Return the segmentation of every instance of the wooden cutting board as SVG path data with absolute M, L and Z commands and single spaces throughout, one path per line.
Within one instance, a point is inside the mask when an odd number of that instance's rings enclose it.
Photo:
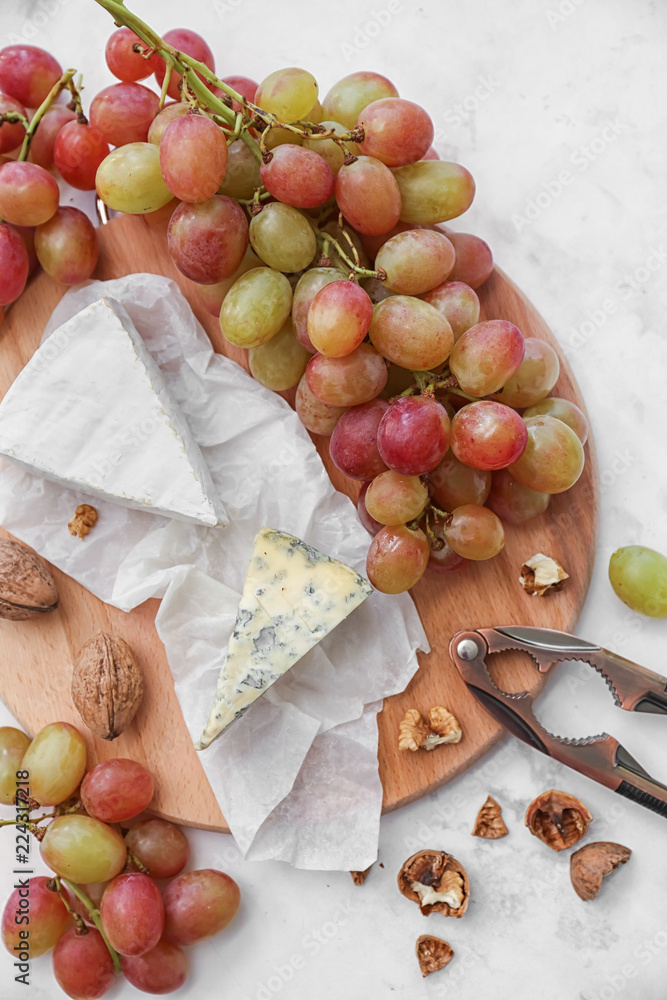
M 500 624 L 532 624 L 573 631 L 589 585 L 595 549 L 598 518 L 597 472 L 593 446 L 588 442 L 586 471 L 571 492 L 553 498 L 548 513 L 520 528 L 508 527 L 505 550 L 495 559 L 445 576 L 428 573 L 412 592 L 433 650 L 420 658 L 420 670 L 404 692 L 387 699 L 379 720 L 379 762 L 386 811 L 392 810 L 440 786 L 479 759 L 503 735 L 500 727 L 475 703 L 447 655 L 450 638 L 458 629 Z M 123 756 L 143 762 L 157 778 L 153 812 L 183 824 L 224 831 L 228 830 L 184 725 L 163 647 L 153 625 L 158 602 L 152 599 L 128 614 L 104 604 L 76 582 L 53 569 L 60 598 L 59 610 L 41 619 L 24 622 L 0 621 L 0 691 L 4 702 L 30 736 L 50 721 L 65 720 L 81 727 L 88 742 L 89 766 L 105 758 Z M 122 635 L 134 650 L 146 677 L 146 695 L 132 728 L 112 743 L 106 743 L 88 732 L 69 698 L 72 659 L 85 641 L 99 629 Z M 245 365 L 245 352 L 230 345 L 221 336 L 218 321 L 199 306 L 192 284 L 172 266 L 163 233 L 151 231 L 141 218 L 121 215 L 99 231 L 101 251 L 95 277 L 105 280 L 141 270 L 175 278 L 217 350 Z M 0 332 L 0 396 L 4 393 L 38 346 L 46 321 L 66 289 L 41 273 L 9 311 Z M 407 709 L 416 707 L 426 714 L 431 706 L 443 704 L 455 713 L 465 733 L 459 745 L 444 745 L 431 752 L 398 752 L 397 727 Z M 537 336 L 559 347 L 534 307 L 498 268 L 479 291 L 483 318 L 504 318 L 513 321 L 526 336 Z M 530 598 L 517 582 L 522 561 L 539 551 L 554 555 L 571 575 L 564 590 L 548 598 Z M 498 682 L 508 690 L 531 688 L 537 682 L 532 660 L 508 652 L 498 658 Z M 336 487 L 355 497 L 359 484 L 346 479 L 329 461 L 327 440 L 314 439 Z M 561 355 L 561 375 L 554 393 L 584 405 L 568 364 Z

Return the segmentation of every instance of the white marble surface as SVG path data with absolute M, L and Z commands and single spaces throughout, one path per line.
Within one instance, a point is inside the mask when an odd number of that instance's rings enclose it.
M 129 4 L 160 30 L 186 23 L 207 34 L 223 74 L 241 72 L 258 79 L 282 65 L 303 65 L 316 73 L 323 91 L 353 69 L 373 68 L 393 78 L 402 95 L 425 104 L 438 128 L 437 147 L 444 158 L 458 159 L 471 169 L 479 185 L 475 205 L 459 224 L 491 242 L 497 261 L 532 298 L 566 349 L 592 415 L 602 481 L 601 531 L 592 585 L 577 632 L 663 672 L 665 624 L 638 618 L 616 600 L 605 577 L 608 557 L 619 544 L 642 543 L 667 551 L 664 425 L 667 282 L 666 121 L 665 6 L 648 0 L 425 0 L 418 4 L 401 0 L 271 3 L 267 0 L 134 0 Z M 229 837 L 193 832 L 193 867 L 222 867 L 240 881 L 244 901 L 239 918 L 225 934 L 191 950 L 192 972 L 181 996 L 241 1000 L 386 997 L 479 999 L 610 1000 L 634 995 L 646 1000 L 662 998 L 667 967 L 667 882 L 664 820 L 508 739 L 479 765 L 432 796 L 382 819 L 379 861 L 363 888 L 353 888 L 348 875 L 294 871 L 278 863 L 244 864 Z M 567 857 L 553 855 L 523 828 L 524 807 L 535 794 L 554 785 L 580 795 L 596 817 L 588 839 L 616 839 L 634 850 L 629 864 L 611 877 L 595 902 L 580 902 L 569 885 Z M 85 72 L 88 99 L 110 81 L 101 57 L 111 20 L 89 0 L 4 0 L 0 6 L 0 46 L 23 36 Z M 625 715 L 616 709 L 597 675 L 565 666 L 541 700 L 543 722 L 565 736 L 610 730 L 657 776 L 667 781 L 665 719 Z M 474 897 L 465 919 L 426 918 L 396 891 L 395 874 L 406 856 L 426 845 L 446 849 L 467 864 Z M 414 941 L 426 931 L 449 939 L 457 955 L 449 968 L 422 981 L 414 957 Z M 487 792 L 501 801 L 511 834 L 499 842 L 478 841 L 468 831 Z M 56 997 L 48 957 L 33 962 L 30 997 Z M 5 830 L 0 838 L 0 895 L 9 892 L 13 837 Z M 24 997 L 4 956 L 0 992 L 3 998 Z M 119 982 L 107 996 L 120 999 L 137 993 Z M 0 725 L 12 721 L 2 709 Z

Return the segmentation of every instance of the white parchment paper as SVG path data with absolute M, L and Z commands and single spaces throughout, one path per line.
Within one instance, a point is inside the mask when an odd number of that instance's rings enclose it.
M 231 521 L 226 528 L 208 528 L 96 501 L 99 522 L 83 542 L 69 534 L 67 523 L 84 496 L 31 475 L 2 460 L 0 480 L 0 523 L 106 602 L 127 611 L 151 597 L 163 598 L 155 621 L 175 680 L 176 691 L 190 735 L 197 738 L 207 720 L 257 529 L 264 526 L 283 529 L 364 572 L 369 538 L 348 498 L 334 490 L 314 446 L 295 413 L 283 399 L 255 382 L 239 365 L 213 352 L 208 338 L 175 283 L 161 276 L 137 274 L 111 281 L 95 282 L 67 293 L 51 316 L 44 339 L 80 310 L 105 294 L 124 304 L 192 427 Z M 250 859 L 280 859 L 301 868 L 363 870 L 376 858 L 382 793 L 377 766 L 377 715 L 383 698 L 403 689 L 417 668 L 415 651 L 429 646 L 410 596 L 389 597 L 376 593 L 272 687 L 254 706 L 199 758 L 240 850 Z M 150 445 L 150 431 L 134 428 L 130 439 Z M 48 349 L 60 350 L 57 332 Z

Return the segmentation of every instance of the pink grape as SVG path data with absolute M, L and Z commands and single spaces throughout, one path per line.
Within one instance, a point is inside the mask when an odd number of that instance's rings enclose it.
M 16 300 L 21 294 L 25 287 L 28 278 L 29 266 L 29 258 L 24 242 L 16 229 L 4 222 L 0 222 L 0 306 L 4 306 Z
M 215 71 L 215 62 L 213 53 L 205 40 L 195 31 L 185 28 L 177 28 L 167 31 L 163 36 L 163 40 L 173 47 L 196 60 L 205 64 L 209 70 Z M 172 72 L 167 92 L 168 96 L 175 100 L 180 100 L 180 91 L 179 86 L 182 80 L 180 74 Z M 162 58 L 158 58 L 155 68 L 155 78 L 160 88 L 162 86 L 166 72 L 166 64 Z M 198 77 L 203 80 L 202 74 L 197 73 Z
M 524 357 L 525 342 L 521 333 L 512 323 L 502 320 L 492 320 L 472 326 L 461 336 L 452 349 L 449 361 L 450 369 L 457 379 L 462 390 L 471 395 L 481 397 L 498 391 L 518 369 Z
M 181 829 L 171 822 L 157 818 L 151 818 L 141 822 L 129 830 L 124 838 L 129 852 L 141 862 L 148 870 L 148 874 L 154 879 L 169 878 L 179 874 L 186 865 L 189 855 L 189 846 L 187 838 Z
M 478 469 L 494 470 L 506 467 L 519 458 L 525 448 L 528 434 L 525 423 L 517 412 L 504 404 L 490 400 L 484 400 L 469 404 L 458 410 L 451 424 L 451 448 L 455 455 L 461 462 Z
M 2 938 L 5 948 L 18 960 L 18 953 L 24 946 L 32 959 L 38 957 L 52 948 L 71 925 L 71 918 L 59 894 L 46 888 L 50 878 L 43 876 L 28 878 L 27 893 L 24 887 L 15 888 L 7 900 L 2 915 Z M 29 937 L 26 942 L 25 933 L 28 929 Z
M 323 111 L 326 117 L 339 122 L 349 129 L 353 128 L 361 112 L 371 103 L 383 98 L 398 98 L 398 91 L 390 80 L 378 73 L 369 71 L 358 71 L 339 80 L 330 90 L 322 101 Z
M 149 128 L 159 109 L 159 96 L 140 83 L 118 83 L 105 88 L 96 95 L 90 106 L 90 123 L 99 129 L 108 143 L 117 147 L 130 143 L 147 141 Z
M 487 500 L 487 505 L 504 521 L 517 525 L 522 524 L 546 511 L 550 501 L 550 494 L 539 492 L 523 485 L 514 478 L 506 468 L 493 473 L 492 487 Z
M 424 297 L 425 301 L 436 308 L 448 321 L 454 335 L 455 342 L 471 327 L 478 324 L 480 316 L 480 301 L 475 291 L 468 285 L 460 281 L 448 280 L 429 291 Z
M 362 405 L 352 406 L 340 417 L 332 434 L 329 447 L 330 455 L 335 465 L 350 478 L 361 480 L 370 480 L 386 470 L 387 466 L 380 456 L 377 443 L 378 427 L 390 405 L 383 400 L 375 399 Z
M 444 527 L 445 538 L 452 550 L 464 558 L 474 561 L 481 561 L 495 556 L 503 549 L 505 537 L 502 523 L 494 512 L 483 506 L 469 504 L 460 506 L 453 511 L 451 519 Z
M 24 44 L 14 44 L 0 50 L 0 90 L 14 97 L 26 107 L 35 108 L 40 106 L 62 74 L 62 68 L 55 58 L 46 51 L 38 47 Z
M 115 972 L 110 953 L 99 931 L 89 926 L 83 935 L 75 928 L 68 930 L 60 939 L 55 948 L 53 955 L 53 969 L 56 980 L 63 991 L 74 1000 L 97 1000 L 104 995 L 114 982 Z
M 373 536 L 385 526 L 372 518 L 367 509 L 365 502 L 365 495 L 371 482 L 367 481 L 362 484 L 357 500 L 357 508 L 359 519 L 365 529 Z
M 275 199 L 297 208 L 307 209 L 321 205 L 331 197 L 334 189 L 335 180 L 333 172 L 324 159 L 315 152 L 297 145 L 285 144 L 279 146 L 272 151 L 270 162 L 261 164 L 260 173 L 261 182 Z
M 56 181 L 44 168 L 30 162 L 8 162 L 0 166 L 0 216 L 4 221 L 21 226 L 36 226 L 47 221 L 57 211 L 59 200 L 59 190 Z
M 366 569 L 369 580 L 375 589 L 383 593 L 396 594 L 409 590 L 423 575 L 428 564 L 430 549 L 426 535 L 419 529 L 411 529 L 406 524 L 382 527 L 371 541 L 367 557 Z
M 186 103 L 169 103 L 157 114 L 151 123 L 148 133 L 148 141 L 153 144 L 159 146 L 166 130 L 173 121 L 188 114 L 190 110 L 190 106 Z
M 159 146 L 160 166 L 165 182 L 174 195 L 185 202 L 199 203 L 213 197 L 224 180 L 228 159 L 227 143 L 223 131 L 209 118 L 202 115 L 190 114 L 177 118 L 169 124 L 163 135 Z
M 68 285 L 74 285 L 86 280 L 91 276 L 97 263 L 99 250 L 96 230 L 86 215 L 78 209 L 68 206 L 60 207 L 49 220 L 35 229 L 35 248 L 39 262 L 45 271 L 55 280 Z
M 328 284 L 317 292 L 311 302 L 307 316 L 307 332 L 311 343 L 318 352 L 329 357 L 342 357 L 352 352 L 364 339 L 368 332 L 373 314 L 373 305 L 367 293 L 356 283 L 345 279 Z
M 387 369 L 384 360 L 370 344 L 362 343 L 354 351 L 342 358 L 329 358 L 319 354 L 313 356 L 306 370 L 307 386 L 316 397 L 332 406 L 353 406 L 369 402 L 381 392 L 387 380 Z
M 163 939 L 153 949 L 137 957 L 124 957 L 121 962 L 123 972 L 129 983 L 137 989 L 150 994 L 164 994 L 174 992 L 180 988 L 186 980 L 188 971 L 188 960 L 182 948 Z
M 388 360 L 408 370 L 430 371 L 444 363 L 449 356 L 454 344 L 454 336 L 447 320 L 433 306 L 412 296 L 395 295 L 375 305 L 370 330 L 370 339 L 375 348 Z
M 406 475 L 420 475 L 430 472 L 440 463 L 448 449 L 450 434 L 450 420 L 444 407 L 435 400 L 426 396 L 401 397 L 390 406 L 383 416 L 378 429 L 378 447 L 381 457 L 389 468 Z
M 316 294 L 327 285 L 341 280 L 341 272 L 336 268 L 317 267 L 306 270 L 299 280 L 294 290 L 292 309 L 292 317 L 295 333 L 301 345 L 312 353 L 316 353 L 316 349 L 311 342 L 307 330 L 307 317 L 310 306 Z
M 493 271 L 493 256 L 490 248 L 484 240 L 472 234 L 452 232 L 448 230 L 446 234 L 454 246 L 456 254 L 456 261 L 450 276 L 450 281 L 460 281 L 475 289 L 479 287 L 486 281 Z
M 441 284 L 448 276 L 454 264 L 455 255 L 453 247 L 447 238 L 442 234 L 427 230 L 413 230 L 392 236 L 378 251 L 375 261 L 375 269 L 383 269 L 387 275 L 385 284 L 390 290 L 403 295 L 419 295 Z
M 387 525 L 403 524 L 412 521 L 421 515 L 428 501 L 428 492 L 426 487 L 418 476 L 406 476 L 389 469 L 375 477 L 370 484 L 365 495 L 365 505 L 370 516 L 375 520 Z
M 76 118 L 75 112 L 65 106 L 53 106 L 45 113 L 33 135 L 29 150 L 28 160 L 48 170 L 52 169 L 54 165 L 54 148 L 57 137 L 63 126 Z
M 387 233 L 398 222 L 401 211 L 401 198 L 398 185 L 390 169 L 380 161 L 372 157 L 361 157 L 351 164 L 342 166 L 335 179 L 335 196 L 341 211 L 350 224 L 360 233 L 375 234 Z
M 144 50 L 150 49 L 139 36 L 126 27 L 122 27 L 113 32 L 107 41 L 105 49 L 105 57 L 107 65 L 112 74 L 123 82 L 134 82 L 142 80 L 154 73 L 161 57 L 154 52 L 146 58 L 141 53 L 133 50 L 133 45 L 138 45 Z
M 579 479 L 584 467 L 584 456 L 583 447 L 576 433 L 564 422 L 552 416 L 544 415 L 524 419 L 529 434 L 526 446 L 520 458 L 509 467 L 509 471 L 517 481 L 539 492 L 554 494 L 566 491 Z
M 390 97 L 375 101 L 366 106 L 359 116 L 356 124 L 364 130 L 365 138 L 360 144 L 360 150 L 363 155 L 374 157 L 390 167 L 397 167 L 420 160 L 428 150 L 434 137 L 434 128 L 430 117 L 422 107 L 410 101 L 395 97 Z
M 256 104 L 255 97 L 258 86 L 257 82 L 252 79 L 242 75 L 229 75 L 221 78 L 223 82 L 249 101 Z M 241 104 L 236 100 L 232 99 L 232 109 L 237 112 L 241 111 Z
M 428 476 L 429 492 L 436 505 L 443 510 L 450 512 L 456 507 L 466 504 L 484 505 L 491 488 L 492 476 L 490 471 L 472 467 L 461 462 L 450 450 L 444 458 Z
M 570 401 L 559 397 L 549 397 L 527 408 L 523 414 L 524 419 L 535 416 L 544 415 L 549 415 L 566 423 L 578 436 L 583 446 L 586 442 L 589 431 L 589 426 L 587 417 L 577 405 Z
M 101 130 L 93 125 L 73 121 L 63 127 L 57 135 L 54 146 L 54 164 L 66 182 L 79 190 L 94 190 L 97 168 L 109 153 L 109 146 Z
M 536 338 L 526 338 L 524 359 L 517 370 L 496 395 L 500 401 L 511 407 L 520 408 L 531 406 L 543 399 L 556 383 L 560 370 L 558 355 L 550 344 Z
M 185 873 L 174 879 L 164 891 L 165 939 L 179 945 L 189 945 L 212 937 L 229 924 L 237 913 L 241 898 L 240 890 L 236 882 L 224 872 L 213 869 L 203 869 Z
M 82 782 L 80 793 L 82 802 L 88 814 L 106 823 L 118 823 L 136 816 L 148 806 L 153 796 L 154 784 L 152 775 L 139 763 L 125 758 L 113 758 L 101 762 L 88 772 Z
M 186 277 L 201 284 L 214 284 L 232 275 L 239 267 L 246 251 L 249 239 L 247 217 L 242 208 L 233 200 L 225 196 L 218 195 L 195 205 L 183 203 L 173 212 L 168 231 L 168 247 L 175 264 Z
M 345 407 L 332 406 L 319 400 L 309 389 L 305 373 L 297 386 L 295 402 L 296 411 L 303 425 L 312 433 L 330 437 L 341 416 L 347 411 Z
M 400 220 L 424 225 L 447 221 L 460 215 L 468 209 L 472 203 L 475 192 L 475 182 L 469 171 L 459 164 L 444 161 L 422 160 L 418 162 L 396 168 L 393 173 L 399 189 L 401 204 Z
M 100 906 L 100 915 L 102 926 L 113 948 L 123 956 L 138 956 L 155 947 L 162 935 L 165 920 L 163 900 L 157 885 L 148 875 L 136 872 L 119 874 L 111 880 L 104 891 Z
M 427 569 L 434 572 L 441 574 L 449 573 L 465 567 L 469 562 L 458 554 L 450 547 L 445 538 L 444 531 L 444 526 L 437 524 L 431 528 L 434 534 L 443 545 L 439 548 L 435 548 L 432 544 Z
M 19 122 L 15 123 L 5 122 L 0 127 L 0 153 L 6 153 L 18 148 L 22 144 L 25 134 L 25 127 Z M 20 102 L 10 95 L 0 91 L 0 115 L 11 113 L 18 113 L 26 117 L 26 109 Z
M 35 237 L 36 227 L 31 227 L 15 226 L 14 228 L 18 233 L 23 241 L 28 254 L 29 264 L 28 277 L 29 279 L 40 266 L 35 249 Z

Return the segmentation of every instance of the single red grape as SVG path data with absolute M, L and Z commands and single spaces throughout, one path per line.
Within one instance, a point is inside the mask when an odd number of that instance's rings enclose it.
M 297 208 L 314 208 L 321 205 L 331 197 L 334 189 L 335 180 L 333 172 L 325 160 L 315 152 L 297 145 L 283 144 L 273 150 L 270 162 L 261 164 L 260 173 L 261 182 L 275 199 Z
M 106 823 L 116 823 L 135 817 L 148 806 L 154 794 L 154 783 L 152 775 L 139 763 L 125 758 L 113 758 L 101 762 L 86 774 L 81 784 L 80 794 L 82 802 L 88 814 Z
M 450 421 L 446 410 L 438 401 L 425 396 L 401 397 L 390 406 L 383 416 L 378 429 L 378 448 L 381 456 L 388 467 L 406 475 L 419 475 L 429 472 L 436 467 L 443 458 L 449 446 L 450 430 Z
M 379 395 L 387 381 L 387 368 L 384 360 L 370 344 L 362 343 L 352 353 L 340 358 L 331 358 L 318 354 L 313 356 L 306 370 L 306 378 L 309 389 L 316 397 L 331 406 L 353 406 L 369 402 Z
M 137 872 L 131 872 L 118 875 L 108 883 L 101 900 L 100 915 L 102 926 L 113 948 L 124 956 L 138 956 L 155 947 L 162 935 L 164 924 L 164 908 L 162 896 L 155 882 L 147 875 Z
M 113 983 L 115 976 L 111 955 L 99 931 L 89 926 L 83 934 L 76 928 L 68 930 L 58 941 L 53 954 L 53 969 L 56 980 L 63 991 L 74 1000 L 97 1000 L 104 995 Z
M 25 127 L 20 123 L 4 122 L 0 127 L 0 153 L 6 153 L 18 148 L 22 144 L 25 134 Z M 0 115 L 12 113 L 18 113 L 26 117 L 26 109 L 17 99 L 8 94 L 0 91 Z
M 71 925 L 71 918 L 59 893 L 46 888 L 50 878 L 43 876 L 38 876 L 27 879 L 27 893 L 25 885 L 15 888 L 6 901 L 2 916 L 2 939 L 6 948 L 16 959 L 20 958 L 18 953 L 24 946 L 29 954 L 30 959 L 36 958 L 52 948 Z
M 428 476 L 429 492 L 436 505 L 443 510 L 450 512 L 457 507 L 466 504 L 483 505 L 490 491 L 492 478 L 490 471 L 474 468 L 461 462 L 450 450 L 444 458 Z
M 65 106 L 54 106 L 49 109 L 42 118 L 32 138 L 29 150 L 28 160 L 48 170 L 52 169 L 54 165 L 54 148 L 57 137 L 63 126 L 76 118 L 75 112 Z
M 225 196 L 216 195 L 206 201 L 196 204 L 181 203 L 171 216 L 168 232 L 168 247 L 175 264 L 186 277 L 201 284 L 214 284 L 233 274 L 241 264 L 249 242 L 247 215 L 236 202 Z
M 97 263 L 99 250 L 96 230 L 85 213 L 78 209 L 68 206 L 59 208 L 48 221 L 36 227 L 34 236 L 36 255 L 43 269 L 55 280 L 68 285 L 74 285 L 88 279 L 93 272 Z
M 414 586 L 425 572 L 429 559 L 430 549 L 427 537 L 420 529 L 413 529 L 405 525 L 384 526 L 373 538 L 368 551 L 366 568 L 368 577 L 374 588 L 383 593 L 394 594 L 404 592 Z
M 55 58 L 46 51 L 38 47 L 24 44 L 14 44 L 0 50 L 0 90 L 14 97 L 27 108 L 37 108 L 45 99 L 62 74 L 62 68 Z
M 445 539 L 454 552 L 466 559 L 479 561 L 494 557 L 503 549 L 505 537 L 502 523 L 495 513 L 484 506 L 470 504 L 460 506 L 453 511 L 451 518 L 444 526 Z
M 335 179 L 335 196 L 341 211 L 350 224 L 360 233 L 375 234 L 387 233 L 399 220 L 401 209 L 401 199 L 398 185 L 390 169 L 380 161 L 372 157 L 366 156 L 358 159 L 354 163 L 341 167 Z
M 134 51 L 133 46 L 137 45 L 143 50 L 148 50 L 146 43 L 127 27 L 122 27 L 113 32 L 107 41 L 105 49 L 105 58 L 109 69 L 113 75 L 123 82 L 134 82 L 142 80 L 151 75 L 156 70 L 160 57 L 154 51 L 149 57 L 144 57 L 140 52 Z
M 170 878 L 180 873 L 187 862 L 189 854 L 189 846 L 187 838 L 181 829 L 171 822 L 157 818 L 153 818 L 142 821 L 130 829 L 125 837 L 127 848 L 148 870 L 148 874 L 154 878 Z
M 29 268 L 29 255 L 23 240 L 15 228 L 4 222 L 0 222 L 0 305 L 4 306 L 16 300 L 21 294 L 25 287 L 28 278 Z
M 99 129 L 108 143 L 117 147 L 130 143 L 147 141 L 149 128 L 159 109 L 159 96 L 140 83 L 118 83 L 105 88 L 96 95 L 90 106 L 90 123 Z
M 329 447 L 330 455 L 335 465 L 350 478 L 361 480 L 370 480 L 388 469 L 380 455 L 377 442 L 379 424 L 390 405 L 385 400 L 375 399 L 373 401 L 360 405 L 350 407 L 339 419 L 332 434 Z
M 422 159 L 430 147 L 434 134 L 433 124 L 429 116 L 422 107 L 410 101 L 395 97 L 390 97 L 375 101 L 365 107 L 355 124 L 363 128 L 365 136 L 360 145 L 361 154 L 374 157 L 390 167 L 398 167 Z
M 486 503 L 502 520 L 516 525 L 522 524 L 546 511 L 550 501 L 550 494 L 539 492 L 523 485 L 514 478 L 506 468 L 493 473 L 492 486 Z
M 445 233 L 454 246 L 456 257 L 454 267 L 449 277 L 449 281 L 460 281 L 475 289 L 485 282 L 493 271 L 493 256 L 490 248 L 484 240 L 472 234 L 453 232 L 449 230 Z
M 184 873 L 173 880 L 164 891 L 165 928 L 164 933 L 165 939 L 179 945 L 187 945 L 210 938 L 229 924 L 236 914 L 240 904 L 240 890 L 236 882 L 224 872 L 212 869 L 204 869 Z
M 456 377 L 462 390 L 470 395 L 481 397 L 498 391 L 518 369 L 524 357 L 525 341 L 520 331 L 512 323 L 502 320 L 493 320 L 479 323 L 463 333 L 452 349 L 449 360 L 451 371 Z
M 72 121 L 61 128 L 55 139 L 53 153 L 54 165 L 66 182 L 71 186 L 80 190 L 94 190 L 97 170 L 101 163 L 110 151 L 109 145 L 100 129 L 93 125 Z
M 188 960 L 182 949 L 176 945 L 163 939 L 152 949 L 139 956 L 133 957 L 123 957 L 121 961 L 122 970 L 129 983 L 143 992 L 159 995 L 174 992 L 182 986 L 188 974 Z
M 177 118 L 168 125 L 159 144 L 160 167 L 166 184 L 175 196 L 184 202 L 197 203 L 203 202 L 215 195 L 224 180 L 228 159 L 227 143 L 223 132 L 208 116 L 188 114 Z
M 21 226 L 36 226 L 45 222 L 53 216 L 58 207 L 60 193 L 56 182 L 49 172 L 36 164 L 25 162 L 14 162 L 10 161 L 0 166 L 0 216 L 4 221 Z
M 525 423 L 515 410 L 501 403 L 490 400 L 482 400 L 463 407 L 454 416 L 451 426 L 451 448 L 457 458 L 462 462 L 477 469 L 491 470 L 504 468 L 519 458 L 525 448 L 528 434 Z

